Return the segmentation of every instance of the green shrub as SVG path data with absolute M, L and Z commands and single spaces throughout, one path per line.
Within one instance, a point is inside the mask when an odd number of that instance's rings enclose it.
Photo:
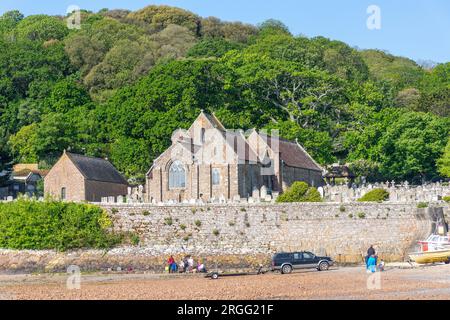
M 306 202 L 322 202 L 322 199 L 317 189 L 312 187 L 309 187 L 307 183 L 303 182 L 296 182 L 282 194 L 278 197 L 277 202 L 280 203 L 285 203 Z
M 180 229 L 184 231 L 187 227 L 186 225 L 182 224 L 180 225 Z
M 450 203 L 450 196 L 446 196 L 442 198 L 444 199 L 443 200 L 446 202 Z
M 195 224 L 197 227 L 201 227 L 202 223 L 200 220 L 196 220 L 195 223 Z
M 361 212 L 359 213 L 358 214 L 358 218 L 363 219 L 365 219 L 366 215 L 365 213 Z
M 215 230 L 214 228 L 213 233 L 216 237 L 220 235 L 220 231 L 216 229 Z
M 429 204 L 425 202 L 422 202 L 418 204 L 417 207 L 417 208 L 421 209 L 430 207 L 429 206 Z
M 345 206 L 340 206 L 339 211 L 340 209 L 340 212 L 344 213 L 346 210 Z
M 140 241 L 140 239 L 138 235 L 136 234 L 132 234 L 130 240 L 131 240 L 131 244 L 135 246 L 139 245 Z
M 165 218 L 165 224 L 169 226 L 172 226 L 173 225 L 173 221 L 172 217 L 167 217 L 169 218 Z
M 375 189 L 371 191 L 358 200 L 360 202 L 381 202 L 385 201 L 389 199 L 389 192 L 383 189 Z
M 144 211 L 142 214 L 144 215 L 142 216 L 149 216 L 152 214 L 148 211 Z
M 53 249 L 61 251 L 90 248 L 97 249 L 108 249 L 121 242 L 123 236 L 112 233 L 108 229 L 112 227 L 112 223 L 106 211 L 94 205 L 59 202 L 50 200 L 43 202 L 21 199 L 14 202 L 0 203 L 0 248 L 15 249 L 22 250 L 27 249 L 38 250 Z

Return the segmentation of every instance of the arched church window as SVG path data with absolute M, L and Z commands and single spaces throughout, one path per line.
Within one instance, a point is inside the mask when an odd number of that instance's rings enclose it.
M 179 161 L 174 161 L 169 170 L 169 188 L 172 189 L 178 189 L 185 188 L 186 186 L 186 171 L 184 165 Z
M 220 185 L 221 178 L 220 175 L 220 170 L 217 168 L 213 168 L 212 171 L 212 183 L 215 187 L 216 186 Z
M 206 139 L 206 130 L 207 129 L 203 128 L 201 130 L 201 143 L 205 143 Z

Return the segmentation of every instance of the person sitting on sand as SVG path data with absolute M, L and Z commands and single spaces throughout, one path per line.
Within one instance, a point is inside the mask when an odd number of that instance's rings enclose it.
M 205 265 L 200 261 L 199 261 L 197 265 L 197 271 L 200 273 L 205 273 L 207 272 L 206 269 Z
M 385 264 L 384 260 L 381 260 L 379 265 L 378 266 L 379 271 L 381 272 L 385 271 Z
M 188 272 L 192 272 L 194 267 L 194 260 L 190 255 L 187 261 L 188 263 Z
M 184 273 L 185 271 L 185 263 L 184 259 L 180 261 L 179 266 L 179 271 L 180 273 Z

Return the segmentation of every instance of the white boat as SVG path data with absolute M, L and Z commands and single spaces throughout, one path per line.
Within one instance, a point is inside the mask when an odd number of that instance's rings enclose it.
M 448 264 L 450 261 L 450 236 L 432 235 L 426 240 L 424 241 L 419 241 L 420 248 L 418 252 L 413 253 L 409 254 L 410 259 L 414 262 L 421 264 L 427 264 L 444 262 Z

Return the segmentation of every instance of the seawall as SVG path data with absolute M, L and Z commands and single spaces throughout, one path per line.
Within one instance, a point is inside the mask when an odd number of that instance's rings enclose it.
M 70 264 L 78 265 L 83 270 L 131 269 L 135 270 L 164 271 L 164 262 L 170 254 L 179 259 L 185 255 L 190 254 L 204 261 L 210 266 L 217 265 L 221 268 L 234 268 L 253 267 L 261 264 L 269 264 L 271 255 L 275 252 L 305 250 L 332 257 L 340 263 L 361 263 L 369 245 L 374 244 L 380 256 L 387 261 L 404 261 L 418 240 L 424 239 L 436 229 L 436 225 L 444 220 L 450 213 L 449 207 L 441 204 L 418 210 L 417 204 L 407 203 L 386 204 L 354 203 L 345 205 L 332 203 L 268 205 L 261 204 L 249 205 L 176 206 L 128 205 L 100 205 L 109 212 L 114 224 L 114 232 L 131 232 L 137 235 L 141 241 L 138 245 L 119 248 L 106 252 L 89 250 L 64 253 L 59 253 L 52 251 L 22 251 L 0 250 L 0 272 L 64 271 Z

